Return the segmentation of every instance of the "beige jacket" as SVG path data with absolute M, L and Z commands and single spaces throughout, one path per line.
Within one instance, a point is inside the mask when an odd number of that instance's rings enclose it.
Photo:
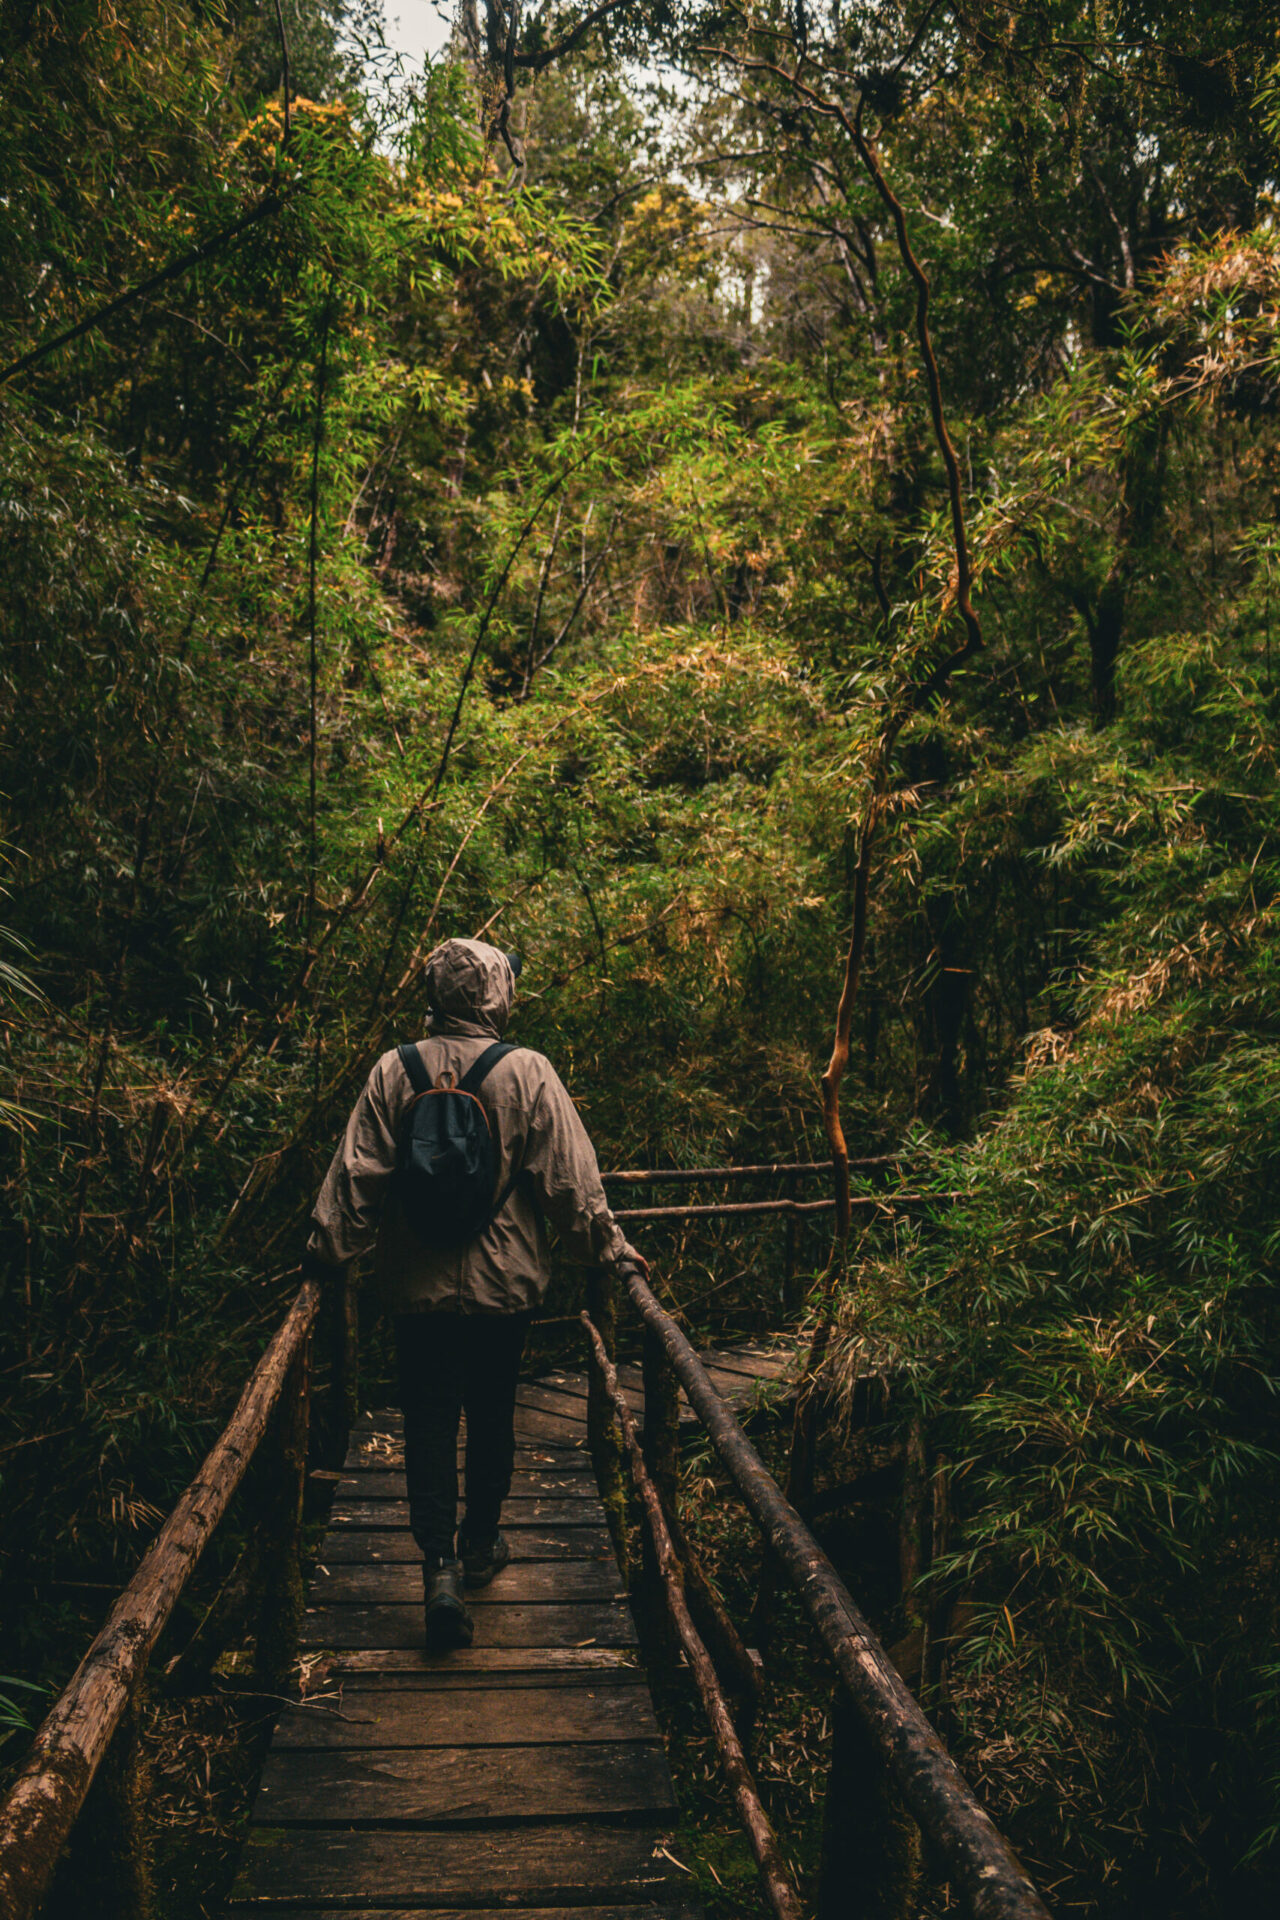
M 375 1273 L 388 1308 L 396 1313 L 443 1309 L 466 1313 L 508 1313 L 536 1308 L 549 1279 L 548 1247 L 539 1205 L 573 1258 L 592 1264 L 613 1264 L 635 1256 L 608 1207 L 591 1141 L 560 1079 L 546 1057 L 521 1048 L 493 1066 L 480 1090 L 498 1146 L 498 1192 L 514 1171 L 523 1174 L 501 1212 L 481 1236 L 457 1250 L 429 1249 L 413 1234 L 389 1191 L 401 1119 L 414 1091 L 396 1050 L 378 1060 L 348 1123 L 316 1202 L 308 1251 L 326 1265 L 340 1266 L 376 1244 Z M 446 1068 L 459 1078 L 506 1027 L 514 995 L 514 973 L 505 952 L 474 940 L 450 940 L 430 956 L 426 976 L 432 1013 L 430 1038 L 418 1044 L 433 1084 Z

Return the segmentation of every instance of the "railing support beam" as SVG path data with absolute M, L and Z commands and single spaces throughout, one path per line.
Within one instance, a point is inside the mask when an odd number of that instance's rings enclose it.
M 306 1340 L 294 1361 L 278 1405 L 263 1478 L 264 1508 L 261 1519 L 260 1590 L 254 1664 L 255 1677 L 267 1692 L 284 1692 L 291 1673 L 305 1606 L 302 1560 L 303 1506 L 307 1472 L 310 1402 L 310 1339 Z
M 907 1812 L 871 1737 L 853 1707 L 844 1688 L 838 1686 L 833 1703 L 831 1762 L 823 1815 L 817 1920 L 912 1920 L 916 1912 L 921 1853 L 919 1828 Z
M 622 1444 L 606 1389 L 597 1368 L 589 1368 L 587 1409 L 588 1441 L 595 1473 L 623 1582 L 630 1584 L 627 1483 L 622 1456 Z M 619 1282 L 613 1269 L 591 1268 L 587 1274 L 587 1309 L 600 1334 L 611 1360 L 616 1357 Z
M 141 1686 L 123 1715 L 87 1795 L 71 1843 L 55 1877 L 47 1912 L 50 1920 L 81 1920 L 89 1913 L 97 1920 L 152 1920 L 155 1911 L 152 1835 L 149 1822 L 150 1770 L 142 1739 L 146 1707 L 146 1688 Z
M 592 1348 L 592 1375 L 598 1373 L 619 1425 L 627 1448 L 671 1622 L 690 1667 L 770 1905 L 777 1920 L 803 1920 L 803 1911 L 773 1828 L 763 1806 L 711 1660 L 691 1618 L 685 1596 L 682 1574 L 658 1493 L 648 1471 L 632 1415 L 621 1394 L 614 1366 L 589 1316 L 583 1316 Z

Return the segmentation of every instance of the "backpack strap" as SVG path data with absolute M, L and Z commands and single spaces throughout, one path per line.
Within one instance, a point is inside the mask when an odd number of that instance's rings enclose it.
M 397 1050 L 400 1059 L 416 1094 L 421 1095 L 431 1091 L 431 1082 L 426 1066 L 416 1043 L 409 1042 L 400 1045 Z
M 476 1095 L 482 1083 L 492 1069 L 502 1058 L 518 1049 L 512 1043 L 496 1041 L 483 1051 L 457 1085 L 459 1092 Z
M 458 1091 L 475 1095 L 481 1084 L 490 1071 L 502 1058 L 518 1049 L 511 1043 L 497 1041 L 489 1046 L 477 1059 L 460 1082 Z M 495 1220 L 505 1207 L 523 1174 L 518 1170 L 513 1172 L 498 1194 L 490 1215 L 490 1225 Z

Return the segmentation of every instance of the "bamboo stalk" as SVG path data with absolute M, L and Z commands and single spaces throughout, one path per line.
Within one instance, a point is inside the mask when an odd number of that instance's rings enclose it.
M 679 1565 L 658 1494 L 648 1473 L 632 1415 L 619 1389 L 616 1372 L 589 1314 L 581 1318 L 592 1344 L 595 1361 L 623 1433 L 635 1483 L 641 1496 L 671 1618 L 691 1669 L 768 1899 L 777 1920 L 803 1920 L 803 1909 L 781 1853 L 775 1833 L 762 1804 L 710 1657 L 692 1622 L 684 1595 Z

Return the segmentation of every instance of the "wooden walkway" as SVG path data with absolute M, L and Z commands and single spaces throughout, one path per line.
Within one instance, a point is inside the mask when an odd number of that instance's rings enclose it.
M 586 1376 L 556 1371 L 521 1385 L 518 1396 L 516 1476 L 502 1520 L 514 1557 L 490 1587 L 468 1596 L 477 1621 L 473 1647 L 429 1657 L 422 1649 L 422 1576 L 403 1493 L 400 1415 L 388 1412 L 365 1419 L 354 1433 L 313 1582 L 303 1638 L 305 1698 L 283 1710 L 265 1767 L 229 1915 L 277 1911 L 312 1920 L 341 1912 L 370 1920 L 438 1920 L 464 1909 L 474 1916 L 522 1909 L 539 1920 L 568 1920 L 556 1910 L 572 1907 L 578 1920 L 698 1920 L 671 1838 L 676 1812 L 670 1776 L 587 1449 Z M 704 1356 L 727 1400 L 749 1405 L 758 1382 L 784 1374 L 786 1350 L 744 1347 Z M 637 1369 L 621 1370 L 632 1404 L 644 1407 Z

